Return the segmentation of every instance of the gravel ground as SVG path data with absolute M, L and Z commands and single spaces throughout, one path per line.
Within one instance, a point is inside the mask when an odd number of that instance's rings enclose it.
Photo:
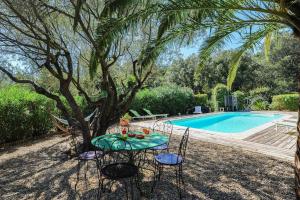
M 185 199 L 287 199 L 287 200 L 294 199 L 293 188 L 293 174 L 292 163 L 283 162 L 272 158 L 239 149 L 198 141 L 190 141 L 188 145 L 186 161 L 184 168 L 186 185 L 183 194 Z M 30 145 L 16 147 L 0 152 L 0 200 L 21 199 L 96 199 L 97 189 L 97 182 L 94 164 L 90 163 L 87 175 L 89 181 L 87 185 L 83 180 L 79 181 L 77 192 L 75 192 L 76 172 L 77 160 L 68 158 L 64 152 L 68 147 L 68 142 L 66 138 L 55 137 Z M 143 188 L 148 191 L 146 197 L 137 197 L 137 199 L 178 199 L 175 179 L 171 170 L 166 169 L 161 181 L 157 186 L 154 193 L 149 197 L 150 180 L 153 174 L 149 172 L 145 172 L 145 178 L 143 183 Z M 106 193 L 102 195 L 102 199 L 124 199 L 124 187 L 121 185 L 116 185 L 113 189 L 114 193 Z M 172 146 L 179 145 L 179 138 L 173 136 Z M 80 169 L 82 173 L 85 168 Z

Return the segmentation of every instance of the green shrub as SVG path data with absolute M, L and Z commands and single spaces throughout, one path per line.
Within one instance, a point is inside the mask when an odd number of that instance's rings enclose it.
M 213 107 L 214 111 L 218 111 L 220 107 L 224 107 L 225 106 L 224 97 L 224 96 L 228 95 L 228 89 L 226 85 L 222 84 L 217 84 L 213 90 L 212 91 L 212 99 Z
M 237 99 L 238 104 L 238 108 L 239 110 L 243 110 L 245 107 L 245 102 L 246 96 L 244 92 L 238 90 L 233 93 L 233 94 Z
M 201 93 L 194 95 L 195 103 L 195 105 L 206 106 L 208 106 L 208 95 L 206 94 L 199 94 Z
M 292 94 L 285 94 L 273 96 L 272 99 L 271 109 L 276 110 L 281 110 L 296 111 L 298 110 L 299 102 L 299 95 L 296 93 Z
M 270 89 L 269 87 L 259 87 L 257 88 L 256 88 L 252 90 L 249 91 L 249 94 L 250 98 L 254 98 L 260 96 L 270 101 L 271 100 L 271 96 Z
M 50 111 L 54 110 L 55 106 L 54 102 L 43 96 L 35 93 L 26 88 L 22 87 L 12 86 L 14 87 L 7 87 L 0 90 L 0 128 L 1 132 L 0 143 L 11 142 L 18 140 L 26 139 L 31 138 L 47 133 L 52 126 L 50 115 Z
M 145 89 L 138 92 L 130 108 L 136 110 L 141 113 L 144 113 L 142 109 L 145 108 L 150 110 L 154 113 L 167 113 L 171 115 L 175 115 L 179 113 L 186 113 L 187 109 L 191 108 L 194 104 L 193 91 L 189 88 L 184 87 L 180 87 L 176 85 L 169 85 L 167 86 L 163 86 L 151 89 Z
M 268 110 L 269 106 L 269 102 L 267 101 L 262 100 L 258 100 L 251 105 L 251 110 L 257 111 L 262 110 Z

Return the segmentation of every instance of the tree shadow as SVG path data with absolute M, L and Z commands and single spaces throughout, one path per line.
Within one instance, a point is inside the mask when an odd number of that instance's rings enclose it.
M 293 169 L 291 163 L 279 161 L 266 156 L 219 145 L 190 140 L 187 151 L 186 160 L 184 164 L 184 173 L 185 187 L 182 191 L 184 199 L 294 199 L 293 185 Z M 1 163 L 0 168 L 0 196 L 4 199 L 97 199 L 98 186 L 95 171 L 95 167 L 92 162 L 87 175 L 89 183 L 89 187 L 85 188 L 81 177 L 77 193 L 74 186 L 76 181 L 77 163 L 76 159 L 68 159 L 67 155 L 63 154 L 64 150 L 61 146 L 57 144 L 46 148 L 10 159 Z M 171 168 L 166 168 L 161 180 L 158 184 L 153 193 L 151 193 L 152 180 L 153 176 L 152 172 L 147 172 L 141 184 L 145 190 L 145 196 L 137 196 L 137 199 L 179 199 L 175 178 L 175 171 Z M 126 199 L 125 196 L 124 186 L 120 185 L 113 192 L 104 194 L 101 199 Z M 173 136 L 171 146 L 178 146 L 180 138 L 176 136 Z M 85 170 L 83 166 L 81 170 Z M 134 193 L 138 193 L 136 189 Z

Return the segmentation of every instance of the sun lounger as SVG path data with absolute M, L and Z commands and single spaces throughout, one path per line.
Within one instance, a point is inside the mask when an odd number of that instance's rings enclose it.
M 196 114 L 202 114 L 201 106 L 195 106 L 195 109 L 193 113 Z
M 156 119 L 156 116 L 151 115 L 147 115 L 143 116 L 138 113 L 138 112 L 134 110 L 130 110 L 130 112 L 135 116 L 131 119 Z
M 151 114 L 153 113 L 149 110 L 144 108 L 143 110 L 149 115 L 151 116 L 162 117 L 166 117 L 169 115 L 167 114 Z

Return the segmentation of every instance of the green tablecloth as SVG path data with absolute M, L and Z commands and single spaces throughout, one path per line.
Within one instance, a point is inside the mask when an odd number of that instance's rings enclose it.
M 125 142 L 121 140 L 120 141 L 121 134 L 108 134 L 94 138 L 91 142 L 93 145 L 101 149 L 106 150 L 111 150 L 115 151 L 120 150 L 130 150 L 135 151 L 147 149 L 158 146 L 164 144 L 168 142 L 169 137 L 159 133 L 153 132 L 148 135 L 143 139 L 138 139 L 134 137 L 127 137 L 127 139 Z M 133 132 L 136 134 L 143 134 L 140 132 Z

